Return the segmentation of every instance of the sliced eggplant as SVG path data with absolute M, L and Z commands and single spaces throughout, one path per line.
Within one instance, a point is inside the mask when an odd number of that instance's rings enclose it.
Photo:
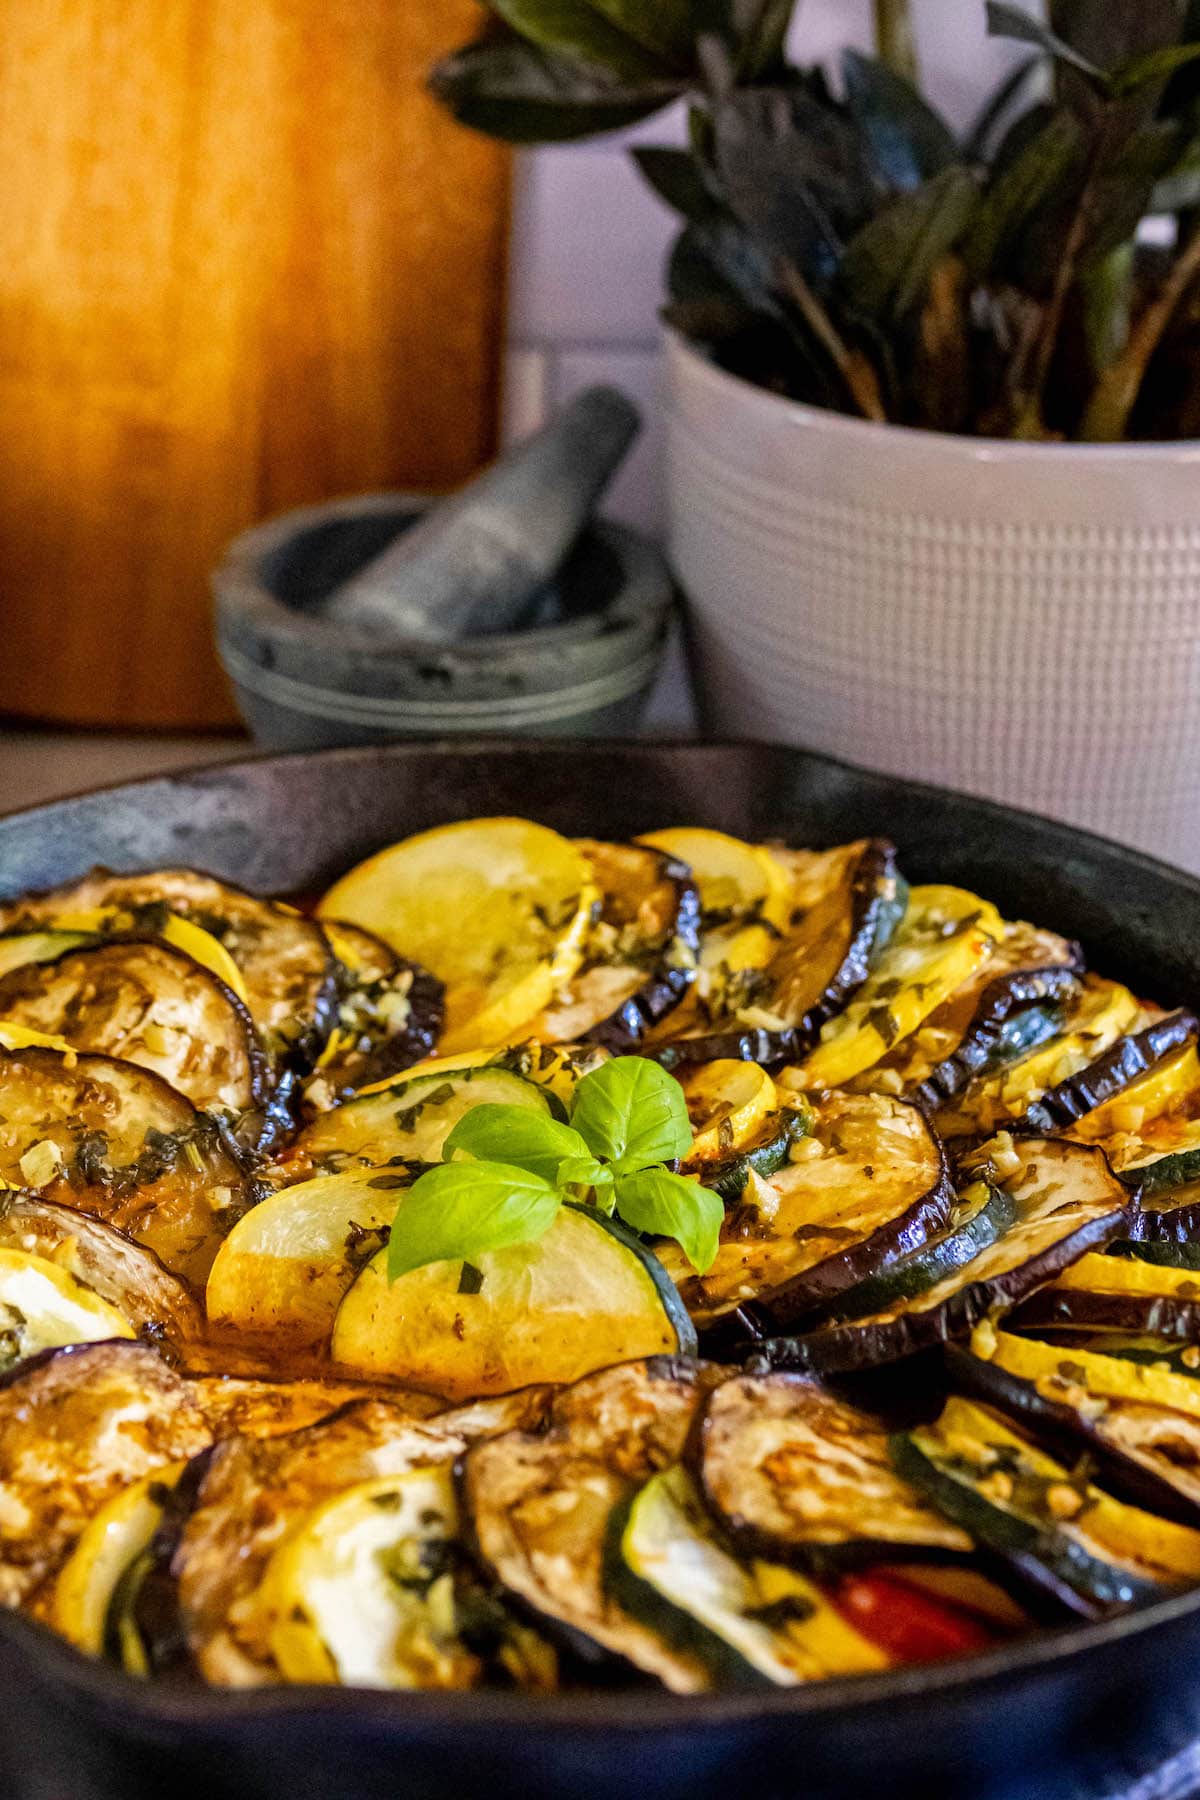
M 711 1392 L 702 1415 L 696 1470 L 705 1501 L 739 1553 L 789 1563 L 819 1577 L 834 1569 L 908 1557 L 915 1561 L 963 1556 L 972 1550 L 971 1538 L 945 1520 L 892 1468 L 885 1431 L 870 1417 L 804 1377 L 776 1374 L 733 1377 Z
M 397 956 L 383 940 L 360 927 L 325 919 L 321 924 L 337 958 L 338 1020 L 303 1091 L 307 1115 L 323 1111 L 363 1087 L 394 1077 L 433 1054 L 444 1016 L 444 988 L 430 972 Z
M 207 1426 L 183 1382 L 151 1348 L 136 1342 L 112 1341 L 54 1350 L 19 1366 L 0 1381 L 0 1605 L 18 1606 L 64 1561 L 90 1517 L 124 1488 L 161 1467 L 198 1453 L 211 1441 Z
M 659 1254 L 699 1327 L 706 1331 L 724 1320 L 751 1338 L 782 1329 L 939 1232 L 948 1221 L 953 1195 L 941 1149 L 919 1109 L 882 1096 L 832 1093 L 813 1104 L 810 1133 L 791 1150 L 792 1159 L 771 1178 L 746 1182 L 740 1203 L 726 1217 L 716 1262 L 704 1276 L 695 1276 L 676 1245 L 662 1244 Z
M 591 925 L 582 963 L 550 1007 L 522 1028 L 529 1037 L 547 1044 L 593 1041 L 618 1054 L 635 1053 L 652 1030 L 676 1008 L 695 979 L 699 955 L 701 907 L 699 892 L 685 863 L 646 846 L 608 843 L 587 839 L 576 841 L 588 861 L 599 897 L 598 914 Z
M 1019 922 L 1004 924 L 1003 934 L 986 960 L 922 1025 L 857 1081 L 869 1091 L 893 1092 L 935 1111 L 980 1076 L 1000 1069 L 1054 1035 L 1061 1022 L 1061 1008 L 1077 998 L 1084 964 L 1080 947 L 1050 932 Z
M 1012 1207 L 1012 1222 L 998 1234 L 988 1227 L 984 1245 L 959 1264 L 952 1226 L 944 1249 L 952 1271 L 943 1275 L 940 1262 L 927 1263 L 921 1274 L 936 1276 L 932 1284 L 901 1295 L 881 1310 L 860 1317 L 852 1291 L 845 1300 L 846 1322 L 837 1320 L 799 1337 L 765 1339 L 759 1349 L 771 1366 L 816 1374 L 845 1372 L 896 1360 L 969 1332 L 985 1315 L 1025 1298 L 1085 1255 L 1126 1231 L 1128 1196 L 1098 1149 L 1055 1139 L 1021 1141 L 1013 1153 L 1017 1168 L 996 1186 Z
M 1156 1402 L 1147 1393 L 1149 1370 L 1129 1362 L 997 1333 L 988 1344 L 990 1357 L 951 1347 L 946 1364 L 952 1385 L 1002 1413 L 1071 1466 L 1087 1455 L 1107 1490 L 1137 1506 L 1194 1528 L 1200 1527 L 1200 1384 L 1171 1375 L 1170 1384 L 1189 1386 L 1190 1412 Z
M 275 1548 L 313 1509 L 359 1483 L 447 1463 L 464 1453 L 478 1436 L 534 1426 L 545 1411 L 549 1391 L 542 1389 L 422 1422 L 413 1419 L 400 1407 L 381 1401 L 362 1401 L 307 1429 L 273 1438 L 232 1437 L 218 1446 L 205 1473 L 195 1505 L 179 1537 L 172 1565 L 186 1640 L 205 1678 L 218 1684 L 244 1687 L 279 1681 L 270 1646 L 274 1620 L 269 1606 L 260 1605 L 257 1592 Z
M 265 1356 L 327 1350 L 338 1307 L 359 1271 L 386 1245 L 402 1191 L 413 1179 L 408 1170 L 370 1170 L 316 1178 L 271 1194 L 242 1217 L 222 1243 L 209 1275 L 206 1290 L 207 1315 L 214 1332 L 223 1337 L 233 1332 L 240 1344 L 260 1343 Z
M 217 1440 L 237 1434 L 253 1437 L 276 1437 L 302 1430 L 329 1417 L 351 1403 L 366 1399 L 385 1399 L 414 1419 L 426 1418 L 446 1409 L 441 1398 L 387 1387 L 315 1377 L 269 1379 L 209 1374 L 195 1375 L 188 1371 L 190 1391 Z
M 889 1657 L 876 1645 L 858 1633 L 810 1580 L 787 1565 L 737 1558 L 722 1539 L 685 1467 L 679 1464 L 652 1477 L 612 1519 L 609 1570 L 611 1588 L 631 1612 L 706 1664 L 715 1683 L 729 1687 L 789 1686 L 839 1675 L 876 1672 L 889 1666 Z
M 1149 1243 L 1190 1243 L 1200 1241 L 1200 1178 L 1165 1187 L 1135 1190 L 1138 1196 L 1131 1223 L 1129 1236 L 1135 1241 Z M 1123 1172 L 1122 1179 L 1131 1183 L 1137 1180 L 1139 1170 Z
M 1054 1284 L 1033 1295 L 1014 1315 L 1013 1324 L 1022 1330 L 1082 1331 L 1109 1330 L 1200 1344 L 1200 1274 L 1191 1269 L 1170 1267 L 1143 1260 L 1089 1255 L 1076 1268 L 1065 1271 Z
M 216 1124 L 156 1075 L 133 1064 L 101 1056 L 32 1049 L 0 1056 L 0 1180 L 10 1186 L 38 1190 L 44 1200 L 76 1209 L 112 1225 L 156 1253 L 169 1271 L 202 1285 L 222 1237 L 253 1197 L 253 1189 L 229 1153 Z
M 56 1630 L 79 1649 L 93 1657 L 109 1656 L 129 1673 L 145 1678 L 151 1671 L 140 1635 L 132 1627 L 126 1596 L 162 1522 L 169 1495 L 189 1465 L 182 1461 L 163 1466 L 123 1489 L 89 1521 L 53 1585 L 49 1618 Z
M 1200 1577 L 1200 1532 L 1126 1505 L 1092 1484 L 1083 1469 L 1073 1470 L 1051 1458 L 1013 1430 L 992 1410 L 953 1396 L 936 1423 L 892 1438 L 892 1457 L 899 1472 L 925 1493 L 935 1507 L 1011 1568 L 1020 1579 L 1061 1601 L 1069 1609 L 1090 1617 L 1129 1606 Z
M 0 1194 L 0 1246 L 44 1258 L 65 1271 L 106 1302 L 148 1341 L 164 1343 L 181 1357 L 199 1342 L 204 1329 L 204 1318 L 186 1284 L 170 1273 L 153 1253 L 113 1227 L 69 1207 L 16 1191 Z
M 1096 1109 L 1133 1090 L 1142 1079 L 1193 1039 L 1199 1026 L 1194 1015 L 1182 1009 L 1152 1022 L 1141 1030 L 1124 1036 L 1086 1068 L 1051 1087 L 1029 1106 L 1021 1121 L 1021 1128 L 1042 1133 L 1069 1129 Z
M 547 1089 L 491 1061 L 479 1066 L 402 1078 L 382 1089 L 360 1095 L 319 1116 L 300 1133 L 283 1157 L 279 1171 L 291 1180 L 391 1165 L 440 1161 L 445 1139 L 458 1120 L 475 1106 L 488 1103 L 521 1106 L 546 1113 L 552 1109 Z
M 1091 974 L 1083 979 L 1077 999 L 1068 1009 L 1061 1031 L 998 1072 L 987 1072 L 972 1080 L 933 1113 L 934 1125 L 944 1140 L 983 1138 L 1026 1117 L 1043 1096 L 1088 1069 L 1127 1033 L 1138 1028 L 1143 1011 L 1129 989 Z
M 396 1380 L 455 1398 L 502 1393 L 542 1380 L 572 1381 L 610 1364 L 653 1355 L 695 1352 L 696 1334 L 679 1293 L 651 1251 L 621 1225 L 592 1207 L 566 1204 L 541 1239 L 479 1254 L 472 1263 L 436 1262 L 390 1281 L 383 1250 L 355 1278 L 337 1312 L 329 1351 L 334 1367 L 376 1380 Z
M 824 853 L 777 851 L 792 880 L 789 914 L 765 967 L 733 972 L 713 957 L 711 938 L 707 944 L 696 1002 L 684 1031 L 673 1033 L 669 1024 L 663 1036 L 669 1040 L 655 1054 L 668 1068 L 729 1057 L 772 1063 L 801 1055 L 814 1041 L 822 1026 L 844 1007 L 859 990 L 899 926 L 907 901 L 907 888 L 897 873 L 895 847 L 883 840 L 865 840 Z
M 153 1071 L 185 1095 L 198 1110 L 238 1118 L 266 1102 L 268 1090 L 268 1068 L 247 1010 L 221 981 L 188 957 L 160 942 L 124 940 L 67 953 L 52 963 L 29 964 L 0 978 L 0 1018 L 63 1038 L 82 1052 L 115 1056 Z
M 605 1586 L 604 1569 L 609 1518 L 646 1478 L 679 1459 L 704 1397 L 720 1374 L 714 1368 L 678 1359 L 657 1358 L 610 1368 L 559 1393 L 542 1430 L 511 1432 L 474 1447 L 461 1465 L 460 1490 L 474 1549 L 486 1571 L 573 1651 L 593 1661 L 609 1656 L 622 1659 L 677 1692 L 701 1692 L 710 1685 L 707 1668 L 693 1656 L 672 1648 L 657 1631 L 631 1616 Z
M 198 925 L 226 948 L 244 978 L 249 1011 L 270 1056 L 313 1060 L 336 1022 L 336 966 L 327 940 L 318 925 L 285 906 L 259 898 L 212 877 L 187 869 L 160 870 L 137 875 L 119 875 L 98 868 L 77 882 L 0 905 L 0 930 L 26 929 L 76 914 L 115 910 L 126 916 L 119 923 L 133 931 L 163 908 Z

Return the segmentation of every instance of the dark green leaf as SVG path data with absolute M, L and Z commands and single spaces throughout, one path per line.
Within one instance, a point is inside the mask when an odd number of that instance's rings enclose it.
M 586 0 L 593 10 L 658 61 L 673 69 L 688 70 L 694 66 L 695 38 L 700 21 L 692 0 L 623 0 Z M 497 11 L 503 10 L 499 0 L 489 0 Z
M 678 1082 L 657 1064 L 636 1056 L 612 1059 L 584 1077 L 577 1087 L 570 1121 L 592 1154 L 612 1164 L 618 1174 L 634 1172 L 684 1156 L 693 1144 L 683 1091 Z
M 646 146 L 634 148 L 633 154 L 642 175 L 665 203 L 685 218 L 694 221 L 706 219 L 717 211 L 717 204 L 705 181 L 702 166 L 688 150 Z
M 1012 70 L 985 104 L 969 132 L 964 153 L 968 161 L 984 161 L 989 155 L 993 139 L 1033 76 L 1043 66 L 1041 57 L 1032 57 Z
M 736 64 L 739 77 L 746 83 L 755 83 L 777 75 L 781 71 L 789 27 L 799 0 L 734 0 L 733 10 L 736 45 Z
M 843 68 L 847 106 L 868 139 L 882 183 L 900 191 L 910 191 L 961 160 L 956 140 L 947 123 L 927 104 L 914 87 L 880 61 L 852 50 L 844 53 Z
M 1052 30 L 1092 64 L 1110 72 L 1132 59 L 1180 42 L 1185 36 L 1182 0 L 1082 0 L 1049 0 L 1049 22 Z
M 1105 260 L 1110 253 L 1134 237 L 1142 220 L 1156 208 L 1156 188 L 1179 162 L 1182 142 L 1180 127 L 1174 120 L 1154 120 L 1135 128 L 1114 157 L 1096 175 L 1091 210 L 1094 222 L 1084 260 Z
M 1107 90 L 1108 78 L 1104 70 L 1075 50 L 1073 46 L 1060 37 L 1039 19 L 1004 0 L 987 0 L 987 21 L 990 34 L 1036 45 L 1043 52 L 1081 73 L 1103 91 Z
M 433 72 L 430 83 L 433 93 L 463 125 L 516 144 L 565 142 L 623 128 L 648 117 L 672 103 L 683 89 L 678 85 L 659 83 L 632 84 L 544 51 L 517 38 L 476 43 L 445 59 Z
M 558 1182 L 560 1164 L 569 1159 L 591 1161 L 586 1143 L 576 1130 L 544 1113 L 512 1105 L 486 1104 L 475 1107 L 460 1118 L 447 1137 L 442 1154 L 448 1159 L 450 1153 L 463 1152 L 480 1162 L 500 1162 L 519 1167 L 550 1183 Z
M 1055 113 L 996 179 L 986 193 L 964 245 L 964 257 L 976 279 L 982 279 L 1003 265 L 1030 226 L 1031 220 L 1073 180 L 1083 152 L 1083 129 L 1071 114 Z
M 539 48 L 587 65 L 595 65 L 626 81 L 637 83 L 667 78 L 679 72 L 608 18 L 594 0 L 488 0 L 492 10 L 520 36 Z
M 391 1281 L 428 1264 L 446 1261 L 474 1261 L 487 1252 L 539 1239 L 549 1228 L 560 1210 L 561 1196 L 553 1186 L 522 1169 L 498 1163 L 461 1162 L 438 1165 L 422 1175 L 405 1196 L 392 1227 L 388 1249 L 388 1271 Z
M 881 212 L 850 242 L 841 266 L 839 284 L 849 308 L 878 324 L 900 324 L 924 301 L 935 267 L 960 243 L 980 204 L 979 188 L 971 172 L 962 167 L 948 169 L 911 194 L 900 196 Z
M 620 1178 L 616 1190 L 616 1209 L 621 1220 L 638 1232 L 677 1241 L 697 1273 L 704 1274 L 716 1260 L 725 1208 L 719 1196 L 694 1181 L 665 1171 L 653 1170 Z
M 1191 43 L 1167 48 L 1138 57 L 1116 69 L 1112 78 L 1113 91 L 1119 96 L 1133 95 L 1145 88 L 1164 82 L 1179 71 L 1200 60 L 1200 43 Z
M 1176 161 L 1155 186 L 1148 209 L 1151 213 L 1162 214 L 1194 209 L 1200 204 L 1200 137 L 1188 142 Z

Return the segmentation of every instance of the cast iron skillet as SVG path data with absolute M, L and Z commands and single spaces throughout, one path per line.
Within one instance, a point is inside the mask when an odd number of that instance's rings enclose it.
M 547 1699 L 502 1695 L 402 1696 L 296 1689 L 244 1694 L 142 1688 L 88 1662 L 33 1624 L 0 1614 L 0 1793 L 8 1800 L 469 1800 L 594 1800 L 627 1794 L 642 1800 L 728 1800 L 739 1793 L 824 1800 L 1076 1800 L 1117 1791 L 1200 1733 L 1200 1591 L 1098 1627 L 1068 1629 L 960 1663 L 773 1694 L 681 1700 L 643 1690 Z M 895 839 L 908 877 L 975 886 L 1004 909 L 1083 940 L 1093 964 L 1154 1000 L 1200 1006 L 1200 881 L 1098 839 L 994 805 L 861 772 L 802 752 L 758 746 L 452 744 L 361 749 L 269 759 L 119 788 L 0 819 L 0 896 L 54 884 L 101 862 L 122 870 L 185 862 L 271 893 L 315 890 L 379 845 L 431 825 L 478 814 L 523 813 L 572 834 L 621 837 L 674 823 L 708 824 L 754 838 L 780 834 L 817 847 L 871 832 Z

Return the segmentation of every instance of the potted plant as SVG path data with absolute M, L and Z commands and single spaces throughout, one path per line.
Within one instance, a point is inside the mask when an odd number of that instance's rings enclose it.
M 714 730 L 798 741 L 880 767 L 995 795 L 1097 827 L 1200 868 L 1200 249 L 1200 0 L 1051 0 L 1048 23 L 1011 4 L 988 4 L 990 30 L 1024 42 L 1029 52 L 964 140 L 920 96 L 904 4 L 877 0 L 880 56 L 846 53 L 839 78 L 789 63 L 785 46 L 796 0 L 490 0 L 495 19 L 434 73 L 434 89 L 464 123 L 516 142 L 560 141 L 633 123 L 682 98 L 688 107 L 688 148 L 635 148 L 643 174 L 682 218 L 668 273 L 671 549 L 691 607 L 705 725 Z

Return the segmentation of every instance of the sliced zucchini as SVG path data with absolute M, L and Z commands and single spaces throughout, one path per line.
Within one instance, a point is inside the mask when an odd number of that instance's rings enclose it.
M 892 1438 L 892 1455 L 899 1472 L 924 1492 L 939 1510 L 1012 1568 L 1019 1577 L 1051 1594 L 1072 1610 L 1095 1615 L 1159 1596 L 1166 1589 L 1200 1577 L 1200 1532 L 1125 1505 L 1091 1483 L 1083 1470 L 1071 1471 L 1015 1433 L 991 1410 L 954 1396 L 936 1423 Z
M 503 1393 L 536 1382 L 571 1381 L 609 1364 L 658 1354 L 691 1353 L 696 1348 L 695 1332 L 678 1293 L 653 1254 L 619 1224 L 591 1208 L 566 1205 L 541 1240 L 479 1255 L 472 1267 L 456 1262 L 432 1264 L 389 1283 L 386 1252 L 380 1252 L 359 1274 L 339 1307 L 330 1346 L 335 1366 L 375 1379 L 394 1379 L 454 1397 Z
M 790 1160 L 793 1146 L 810 1133 L 815 1117 L 812 1107 L 802 1100 L 798 1105 L 784 1107 L 767 1115 L 756 1132 L 734 1153 L 704 1166 L 703 1173 L 704 1184 L 719 1194 L 728 1205 L 742 1200 L 752 1175 L 761 1180 L 768 1180 L 786 1167 Z M 688 1172 L 699 1172 L 686 1165 Z
M 136 1334 L 131 1324 L 119 1311 L 62 1266 L 43 1257 L 16 1249 L 0 1249 L 0 1370 L 8 1369 L 43 1350 L 110 1339 L 133 1338 Z
M 403 1188 L 411 1178 L 406 1172 L 376 1170 L 316 1178 L 276 1192 L 244 1215 L 223 1242 L 208 1278 L 206 1300 L 209 1323 L 219 1332 L 230 1330 L 283 1354 L 327 1348 L 337 1309 L 359 1270 L 386 1244 Z
M 822 1028 L 819 1042 L 801 1065 L 800 1083 L 811 1088 L 840 1086 L 877 1064 L 892 1048 L 910 1036 L 985 963 L 1004 930 L 994 906 L 963 890 L 947 887 L 913 888 L 902 923 L 853 1001 Z
M 694 1137 L 687 1159 L 688 1165 L 700 1169 L 755 1140 L 767 1118 L 776 1110 L 777 1095 L 773 1079 L 756 1063 L 722 1058 L 685 1072 L 681 1080 Z
M 355 1092 L 374 1083 L 393 1079 L 432 1054 L 441 1030 L 444 1008 L 444 989 L 434 976 L 414 963 L 403 961 L 380 939 L 358 927 L 328 919 L 323 926 L 337 960 L 338 990 L 337 1022 L 303 1091 L 306 1113 L 321 1112 Z
M 692 1480 L 681 1464 L 652 1477 L 614 1519 L 610 1577 L 615 1593 L 639 1616 L 702 1659 L 720 1685 L 735 1687 L 790 1686 L 840 1675 L 878 1671 L 889 1666 L 885 1653 L 856 1631 L 805 1576 L 781 1564 L 738 1560 L 722 1542 Z
M 1121 1359 L 1037 1342 L 1009 1334 L 979 1331 L 972 1354 L 952 1347 L 947 1364 L 952 1383 L 1005 1415 L 1071 1465 L 1086 1454 L 1108 1490 L 1136 1505 L 1192 1527 L 1200 1527 L 1200 1383 Z M 1156 1397 L 1156 1391 L 1170 1395 L 1167 1405 Z
M 182 1461 L 168 1464 L 123 1489 L 87 1523 L 75 1547 L 54 1583 L 50 1618 L 54 1628 L 84 1653 L 97 1658 L 108 1653 L 130 1673 L 145 1677 L 151 1671 L 138 1634 L 128 1631 L 128 1615 L 113 1605 L 123 1583 L 149 1547 L 161 1523 L 167 1498 L 188 1465 Z
M 874 1420 L 802 1376 L 735 1376 L 712 1391 L 703 1411 L 697 1473 L 706 1503 L 740 1553 L 786 1562 L 819 1577 L 832 1569 L 909 1556 L 916 1560 L 965 1555 L 973 1548 L 969 1536 L 945 1520 L 891 1467 L 885 1432 Z
M 1055 1282 L 1027 1300 L 1015 1317 L 1021 1329 L 1068 1330 L 1109 1330 L 1200 1344 L 1200 1273 L 1188 1268 L 1175 1268 L 1145 1260 L 1088 1255 L 1076 1269 L 1064 1270 Z
M 809 1048 L 822 1024 L 843 1007 L 861 987 L 898 926 L 906 906 L 907 890 L 896 872 L 894 847 L 881 840 L 862 841 L 824 853 L 772 850 L 775 859 L 784 863 L 792 883 L 788 913 L 777 942 L 758 975 L 750 962 L 732 982 L 713 959 L 711 944 L 702 984 L 704 990 L 685 1035 L 678 1035 L 658 1056 L 669 1066 L 736 1056 L 749 1060 L 776 1062 Z
M 359 1095 L 315 1119 L 296 1138 L 283 1157 L 280 1170 L 292 1179 L 394 1165 L 440 1162 L 445 1139 L 459 1119 L 476 1106 L 489 1103 L 511 1105 L 548 1113 L 552 1108 L 546 1088 L 493 1063 L 434 1074 L 412 1074 L 381 1089 Z
M 1176 1011 L 1120 1039 L 1087 1068 L 1060 1081 L 1029 1106 L 1022 1121 L 1024 1128 L 1045 1132 L 1068 1129 L 1099 1109 L 1111 1105 L 1117 1096 L 1133 1097 L 1147 1076 L 1192 1040 L 1198 1027 L 1195 1017 L 1187 1011 Z
M 186 1355 L 198 1344 L 204 1329 L 203 1316 L 188 1287 L 168 1271 L 153 1253 L 111 1226 L 78 1211 L 31 1194 L 11 1193 L 0 1197 L 0 1246 L 48 1261 L 108 1304 L 110 1309 L 149 1341 L 166 1342 L 177 1355 Z
M 378 1399 L 359 1402 L 308 1428 L 273 1438 L 232 1437 L 217 1446 L 182 1532 L 172 1562 L 184 1635 L 204 1677 L 217 1684 L 244 1687 L 279 1681 L 269 1641 L 275 1620 L 256 1594 L 275 1549 L 311 1510 L 362 1482 L 454 1461 L 480 1436 L 534 1426 L 545 1410 L 548 1394 L 543 1389 L 423 1421 L 414 1420 L 400 1407 Z
M 222 982 L 187 956 L 157 941 L 122 941 L 70 951 L 52 963 L 31 963 L 0 978 L 0 1018 L 63 1038 L 79 1051 L 116 1056 L 159 1074 L 202 1111 L 239 1117 L 265 1102 L 268 1090 L 267 1065 L 247 1010 Z
M 133 1064 L 106 1057 L 33 1049 L 0 1056 L 0 1178 L 12 1186 L 39 1190 L 43 1198 L 104 1220 L 156 1253 L 171 1272 L 202 1285 L 222 1237 L 250 1199 L 249 1185 L 227 1150 L 216 1125 L 156 1075 Z
M 975 1078 L 1002 1068 L 1054 1035 L 1061 1024 L 1060 1008 L 1078 997 L 1083 957 L 1078 945 L 1022 922 L 1004 924 L 1003 934 L 986 960 L 927 1020 L 856 1082 L 871 1091 L 893 1091 L 933 1110 L 946 1103 Z
M 273 1620 L 269 1638 L 274 1659 L 285 1681 L 394 1689 L 465 1689 L 487 1684 L 551 1691 L 558 1683 L 554 1650 L 531 1629 L 513 1619 L 499 1599 L 484 1590 L 458 1546 L 458 1509 L 451 1468 L 444 1464 L 362 1483 L 316 1508 L 276 1550 L 263 1581 L 262 1595 Z
M 102 869 L 46 894 L 24 897 L 0 906 L 0 930 L 24 929 L 74 914 L 119 911 L 123 929 L 155 931 L 169 911 L 199 926 L 224 947 L 242 974 L 248 1008 L 269 1055 L 314 1058 L 335 1022 L 336 999 L 334 958 L 320 928 L 290 908 L 257 897 L 194 870 L 172 869 L 137 875 L 116 875 Z
M 1024 1117 L 1045 1094 L 1091 1066 L 1137 1023 L 1142 1013 L 1137 1001 L 1127 988 L 1091 974 L 1084 978 L 1078 1000 L 1069 1008 L 1061 1031 L 998 1073 L 986 1073 L 973 1080 L 934 1113 L 934 1125 L 944 1140 L 986 1136 Z
M 598 914 L 590 926 L 582 964 L 550 1006 L 522 1028 L 534 1039 L 548 1044 L 593 1041 L 618 1054 L 636 1053 L 650 1031 L 675 1009 L 695 979 L 698 964 L 701 914 L 699 893 L 687 866 L 663 853 L 643 846 L 578 840 L 599 896 Z
M 597 895 L 584 853 L 554 832 L 524 820 L 505 818 L 465 821 L 419 834 L 378 853 L 342 878 L 320 903 L 321 916 L 345 919 L 377 933 L 401 955 L 415 959 L 445 983 L 445 1051 L 507 1043 L 544 1010 L 580 965 Z
M 881 1096 L 832 1093 L 812 1105 L 810 1133 L 792 1148 L 790 1161 L 769 1178 L 746 1184 L 740 1202 L 726 1217 L 716 1262 L 703 1277 L 695 1275 L 676 1245 L 662 1244 L 659 1253 L 699 1327 L 708 1330 L 724 1319 L 753 1336 L 784 1328 L 945 1227 L 953 1199 L 941 1149 L 919 1109 Z
M 998 1237 L 988 1226 L 984 1246 L 962 1264 L 912 1295 L 901 1295 L 879 1311 L 858 1317 L 852 1292 L 844 1303 L 851 1320 L 831 1323 L 800 1337 L 763 1340 L 760 1350 L 773 1366 L 817 1374 L 847 1371 L 901 1358 L 966 1333 L 987 1314 L 1024 1298 L 1092 1250 L 1121 1235 L 1127 1224 L 1126 1194 L 1100 1150 L 1057 1139 L 1020 1141 L 1015 1150 L 1016 1169 L 998 1184 L 1014 1209 L 1013 1221 Z M 951 1241 L 945 1252 L 957 1266 L 957 1250 Z
M 599 1045 L 548 1045 L 529 1039 L 501 1050 L 479 1049 L 454 1056 L 429 1059 L 406 1072 L 405 1080 L 413 1080 L 430 1075 L 458 1075 L 469 1069 L 499 1069 L 534 1083 L 547 1093 L 552 1111 L 565 1118 L 570 1109 L 578 1083 L 584 1076 L 609 1059 L 610 1053 Z M 364 1095 L 387 1090 L 396 1084 L 393 1080 L 376 1083 L 361 1091 Z
M 16 1607 L 64 1562 L 91 1516 L 131 1484 L 162 1467 L 199 1453 L 211 1436 L 183 1381 L 147 1345 L 118 1340 L 54 1350 L 11 1371 L 0 1383 L 0 1603 Z
M 487 1572 L 574 1652 L 592 1660 L 607 1654 L 622 1659 L 677 1692 L 699 1692 L 711 1686 L 708 1670 L 698 1658 L 672 1647 L 653 1627 L 630 1615 L 604 1584 L 604 1565 L 610 1516 L 651 1475 L 681 1458 L 697 1412 L 718 1371 L 683 1359 L 660 1358 L 606 1369 L 557 1394 L 543 1429 L 508 1433 L 474 1446 L 461 1465 L 460 1490 L 473 1548 Z

